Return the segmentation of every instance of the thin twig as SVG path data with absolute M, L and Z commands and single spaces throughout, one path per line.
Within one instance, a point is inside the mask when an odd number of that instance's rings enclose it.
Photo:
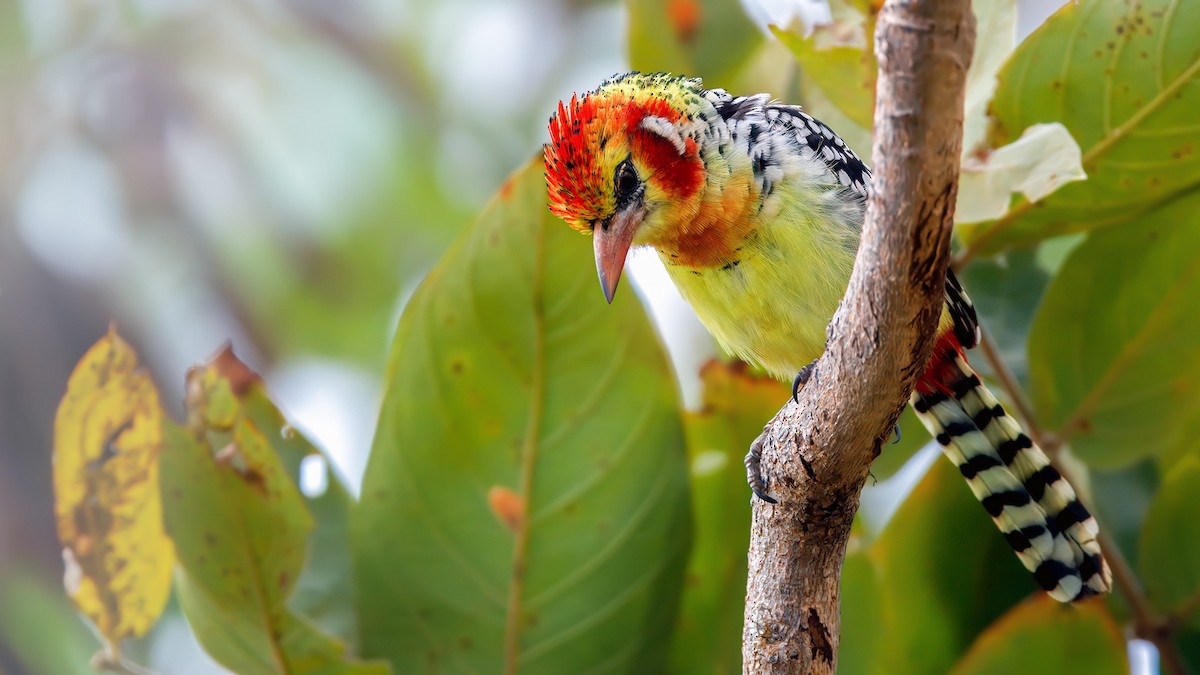
M 1134 631 L 1137 636 L 1154 644 L 1158 651 L 1163 670 L 1171 675 L 1188 675 L 1190 671 L 1175 643 L 1175 624 L 1158 614 L 1151 606 L 1136 574 L 1120 549 L 1107 530 L 1101 529 L 1097 539 L 1112 572 L 1116 586 L 1132 610 L 1134 617 Z M 1071 482 L 1071 474 L 1060 467 L 1060 471 Z
M 1054 455 L 1062 443 L 1057 436 L 1047 432 L 1039 426 L 1027 397 L 1011 370 L 1002 358 L 989 332 L 981 326 L 980 349 L 993 372 L 1006 392 L 1022 423 L 1043 450 L 1049 454 Z
M 1182 602 L 1171 612 L 1169 619 L 1173 624 L 1180 623 L 1188 620 L 1195 613 L 1200 609 L 1200 591 L 1197 591 Z

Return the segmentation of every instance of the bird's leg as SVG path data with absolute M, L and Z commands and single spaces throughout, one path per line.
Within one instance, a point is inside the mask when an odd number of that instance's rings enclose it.
M 762 477 L 762 444 L 767 435 L 767 430 L 763 429 L 761 434 L 750 445 L 750 452 L 746 454 L 746 483 L 750 483 L 750 488 L 760 500 L 772 504 L 779 503 L 767 494 L 767 480 Z M 817 365 L 816 358 L 810 363 L 796 373 L 796 380 L 792 380 L 792 400 L 798 402 L 800 391 L 809 381 Z
M 766 493 L 767 485 L 761 471 L 761 459 L 762 445 L 765 439 L 766 429 L 752 443 L 744 461 L 747 471 L 747 481 L 754 494 L 765 502 L 776 505 L 777 501 Z M 792 390 L 792 400 L 798 403 L 798 392 L 809 381 L 816 364 L 816 360 L 799 369 L 793 381 Z
M 761 472 L 761 458 L 762 446 L 767 432 L 765 427 L 763 431 L 752 443 L 744 461 L 747 471 L 747 481 L 753 492 L 757 497 L 768 503 L 774 504 L 778 502 L 766 493 L 766 483 Z
M 794 402 L 798 403 L 798 394 L 801 388 L 807 384 L 815 368 L 817 362 L 814 358 L 814 360 L 801 368 L 797 373 L 793 381 L 792 388 L 792 398 Z

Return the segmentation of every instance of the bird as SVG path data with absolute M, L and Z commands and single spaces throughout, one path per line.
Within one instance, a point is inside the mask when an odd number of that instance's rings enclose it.
M 793 394 L 804 385 L 825 345 L 826 328 L 846 289 L 859 243 L 872 177 L 870 169 L 832 129 L 797 106 L 774 101 L 768 94 L 734 96 L 719 88 L 706 89 L 701 80 L 662 72 L 614 74 L 589 93 L 560 102 L 549 122 L 543 157 L 549 210 L 574 229 L 591 236 L 601 291 L 611 304 L 631 247 L 655 249 L 674 284 L 710 333 L 729 353 L 783 380 L 793 379 Z M 969 366 L 964 352 L 979 342 L 979 324 L 971 299 L 950 270 L 932 355 L 911 396 L 910 405 L 963 477 L 1037 584 L 1060 603 L 1078 601 L 1111 591 L 1111 573 L 1098 541 L 1099 527 L 1072 487 Z M 750 485 L 761 498 L 774 503 L 757 468 L 757 441 L 747 459 Z

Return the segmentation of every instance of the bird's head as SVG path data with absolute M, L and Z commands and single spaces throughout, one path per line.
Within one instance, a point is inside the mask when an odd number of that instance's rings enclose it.
M 560 103 L 549 124 L 550 140 L 544 150 L 550 210 L 578 231 L 593 234 L 597 270 L 606 299 L 611 302 L 631 246 L 656 243 L 670 236 L 671 230 L 700 210 L 707 172 L 699 143 L 713 105 L 707 102 L 700 81 L 662 74 L 646 75 L 635 73 L 614 77 L 589 94 Z

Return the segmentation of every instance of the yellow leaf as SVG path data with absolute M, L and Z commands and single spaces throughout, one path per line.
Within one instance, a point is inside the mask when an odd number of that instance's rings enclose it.
M 174 547 L 163 531 L 158 469 L 162 413 L 157 392 L 148 374 L 137 367 L 137 353 L 112 329 L 83 356 L 70 377 L 56 416 L 53 462 L 56 519 L 66 570 L 64 581 L 67 593 L 107 640 L 110 654 L 119 655 L 119 641 L 126 637 L 143 635 L 159 617 L 169 594 Z

